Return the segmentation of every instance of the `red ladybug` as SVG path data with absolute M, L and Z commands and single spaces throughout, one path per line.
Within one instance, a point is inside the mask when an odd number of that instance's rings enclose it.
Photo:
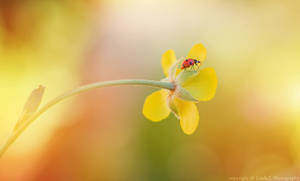
M 194 67 L 192 66 L 196 65 L 200 64 L 200 60 L 199 62 L 198 60 L 189 58 L 190 59 L 187 59 L 182 62 L 181 69 L 185 69 L 190 67 Z

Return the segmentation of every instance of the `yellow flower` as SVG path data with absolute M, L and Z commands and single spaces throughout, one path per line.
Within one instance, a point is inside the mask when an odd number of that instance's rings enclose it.
M 183 60 L 190 58 L 200 61 L 200 65 L 202 65 L 206 57 L 206 48 L 201 44 L 196 44 L 190 51 L 186 58 L 177 60 L 173 50 L 169 50 L 163 54 L 161 62 L 164 73 L 168 77 L 160 81 L 168 81 L 174 84 L 175 89 L 171 90 L 162 89 L 153 93 L 147 97 L 144 103 L 143 112 L 145 117 L 155 122 L 160 121 L 168 117 L 171 111 L 173 112 L 180 121 L 181 127 L 184 133 L 190 135 L 196 130 L 199 122 L 199 115 L 196 103 L 200 101 L 207 101 L 213 98 L 215 94 L 217 86 L 217 79 L 216 74 L 213 68 L 207 68 L 201 69 L 193 67 L 183 71 L 179 68 Z

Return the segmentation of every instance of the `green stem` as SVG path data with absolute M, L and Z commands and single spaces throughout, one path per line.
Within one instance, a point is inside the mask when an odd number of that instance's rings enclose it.
M 53 106 L 66 99 L 70 97 L 87 91 L 93 89 L 107 87 L 125 85 L 141 85 L 172 90 L 174 89 L 174 85 L 173 84 L 169 82 L 165 82 L 150 80 L 136 80 L 133 79 L 129 80 L 118 80 L 102 82 L 98 82 L 86 85 L 76 88 L 61 95 L 53 99 L 46 104 L 42 107 L 23 124 L 19 129 L 15 130 L 2 147 L 1 146 L 0 153 L 0 159 L 2 156 L 7 150 L 23 132 L 28 126 L 42 114 Z

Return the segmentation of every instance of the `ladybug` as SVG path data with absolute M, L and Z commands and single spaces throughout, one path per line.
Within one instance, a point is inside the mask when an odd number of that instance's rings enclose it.
M 181 69 L 185 69 L 190 67 L 194 67 L 192 66 L 196 65 L 200 64 L 200 60 L 199 62 L 198 60 L 189 58 L 190 59 L 187 59 L 182 62 Z

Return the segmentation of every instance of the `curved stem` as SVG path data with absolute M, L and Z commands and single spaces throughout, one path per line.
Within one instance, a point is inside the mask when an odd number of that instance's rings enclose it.
M 27 120 L 20 128 L 13 132 L 13 134 L 12 134 L 1 148 L 0 151 L 0 157 L 3 157 L 2 156 L 10 146 L 10 145 L 14 143 L 15 141 L 28 126 L 42 114 L 53 106 L 62 101 L 70 97 L 87 91 L 93 89 L 107 87 L 125 85 L 141 85 L 154 87 L 172 90 L 174 89 L 174 85 L 172 83 L 168 82 L 164 82 L 151 80 L 146 80 L 131 79 L 127 80 L 118 80 L 102 82 L 98 82 L 82 86 L 69 91 L 53 99 L 46 104 L 42 107 Z

